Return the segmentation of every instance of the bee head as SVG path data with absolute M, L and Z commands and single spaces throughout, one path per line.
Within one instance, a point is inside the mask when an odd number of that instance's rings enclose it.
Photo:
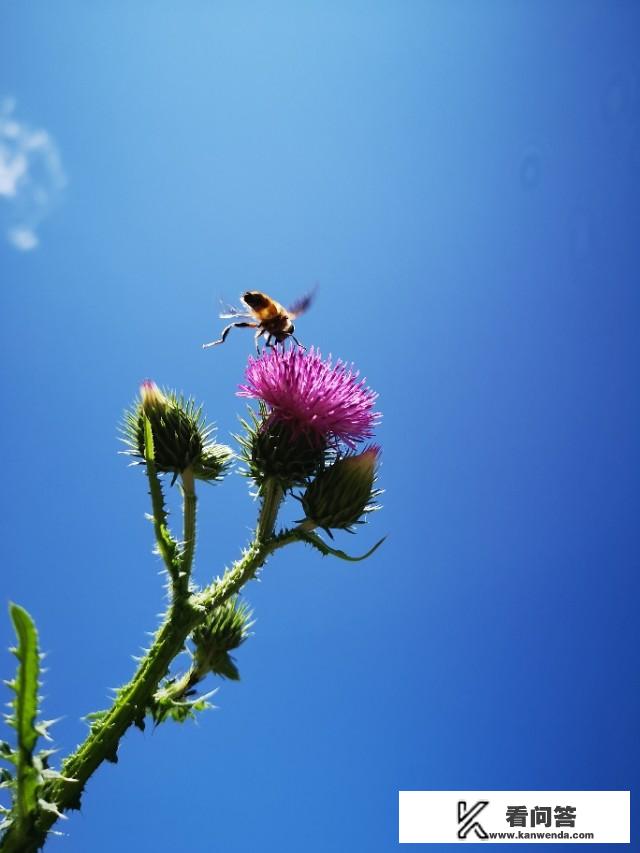
M 266 307 L 270 304 L 270 300 L 262 293 L 258 291 L 247 291 L 242 296 L 242 300 L 251 308 L 255 310 L 260 310 Z

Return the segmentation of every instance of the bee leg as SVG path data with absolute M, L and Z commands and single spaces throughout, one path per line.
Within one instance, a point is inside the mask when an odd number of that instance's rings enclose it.
M 259 326 L 258 327 L 256 333 L 254 337 L 254 341 L 256 349 L 256 352 L 259 356 L 260 352 L 259 343 L 260 337 L 264 334 L 264 330 Z
M 268 335 L 265 345 L 267 347 L 275 350 L 276 348 L 272 342 L 272 335 Z
M 240 328 L 255 328 L 256 324 L 247 322 L 235 322 L 237 323 L 232 323 L 225 327 L 222 332 L 221 338 L 215 341 L 203 345 L 203 348 L 209 348 L 224 343 L 231 329 L 235 327 Z
M 298 341 L 298 340 L 292 333 L 290 336 L 297 345 L 299 347 L 306 351 L 306 347 Z

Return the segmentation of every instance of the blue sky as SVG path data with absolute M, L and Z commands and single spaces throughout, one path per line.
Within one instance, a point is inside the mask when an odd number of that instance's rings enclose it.
M 630 789 L 638 782 L 638 473 L 640 78 L 636 3 L 580 2 L 301 3 L 3 4 L 0 31 L 0 285 L 3 479 L 3 601 L 16 600 L 34 615 L 47 653 L 46 717 L 65 716 L 54 732 L 63 755 L 84 737 L 83 714 L 105 706 L 108 689 L 126 681 L 164 602 L 158 559 L 152 556 L 145 481 L 117 455 L 116 425 L 144 377 L 196 396 L 227 442 L 246 403 L 234 396 L 253 342 L 239 331 L 220 350 L 200 350 L 219 331 L 218 301 L 256 287 L 287 303 L 319 282 L 317 303 L 297 327 L 303 341 L 356 364 L 381 396 L 384 510 L 344 546 L 363 551 L 384 534 L 388 541 L 369 561 L 352 567 L 298 547 L 278 554 L 246 592 L 257 618 L 253 636 L 237 654 L 242 682 L 221 684 L 216 709 L 193 724 L 126 735 L 117 767 L 102 767 L 51 851 L 171 850 L 386 851 L 396 849 L 398 789 Z M 236 475 L 214 489 L 202 489 L 196 578 L 204 583 L 231 562 L 247 540 L 256 512 L 243 479 Z M 8 617 L 0 621 L 1 647 L 12 643 Z

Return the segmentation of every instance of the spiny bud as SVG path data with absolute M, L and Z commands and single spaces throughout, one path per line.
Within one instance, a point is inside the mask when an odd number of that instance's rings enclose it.
M 210 441 L 215 428 L 207 424 L 202 414 L 202 407 L 196 407 L 195 402 L 171 391 L 163 392 L 153 381 L 145 380 L 140 387 L 140 399 L 125 414 L 121 430 L 128 454 L 139 458 L 143 463 L 146 458 L 145 449 L 145 417 L 149 420 L 153 437 L 154 460 L 157 471 L 177 475 L 190 468 L 196 478 L 209 481 L 220 479 L 232 456 L 230 448 Z
M 194 664 L 199 676 L 203 677 L 208 671 L 235 681 L 239 679 L 238 670 L 229 652 L 238 647 L 245 641 L 253 624 L 251 620 L 252 614 L 247 604 L 234 597 L 214 610 L 203 625 L 198 627 L 193 633 L 192 638 L 195 645 Z
M 379 508 L 371 502 L 381 493 L 374 488 L 376 476 L 376 466 L 380 451 L 379 446 L 373 445 L 360 454 L 344 456 L 320 473 L 309 486 L 301 500 L 307 519 L 316 526 L 326 529 L 351 529 L 353 525 L 360 522 L 365 514 Z
M 289 423 L 272 419 L 267 413 L 265 407 L 261 406 L 260 418 L 251 412 L 253 423 L 243 422 L 247 435 L 237 436 L 243 450 L 241 455 L 247 466 L 247 473 L 260 488 L 266 480 L 276 481 L 285 492 L 296 486 L 303 485 L 324 465 L 326 444 L 322 438 L 307 432 L 302 432 Z

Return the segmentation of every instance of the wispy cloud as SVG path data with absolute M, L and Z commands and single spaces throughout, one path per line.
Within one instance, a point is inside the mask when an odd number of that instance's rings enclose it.
M 45 130 L 35 129 L 14 117 L 15 101 L 8 98 L 0 102 L 0 226 L 4 231 L 6 239 L 18 250 L 27 251 L 34 249 L 39 243 L 37 230 L 41 222 L 53 209 L 66 183 L 66 179 L 56 144 Z

